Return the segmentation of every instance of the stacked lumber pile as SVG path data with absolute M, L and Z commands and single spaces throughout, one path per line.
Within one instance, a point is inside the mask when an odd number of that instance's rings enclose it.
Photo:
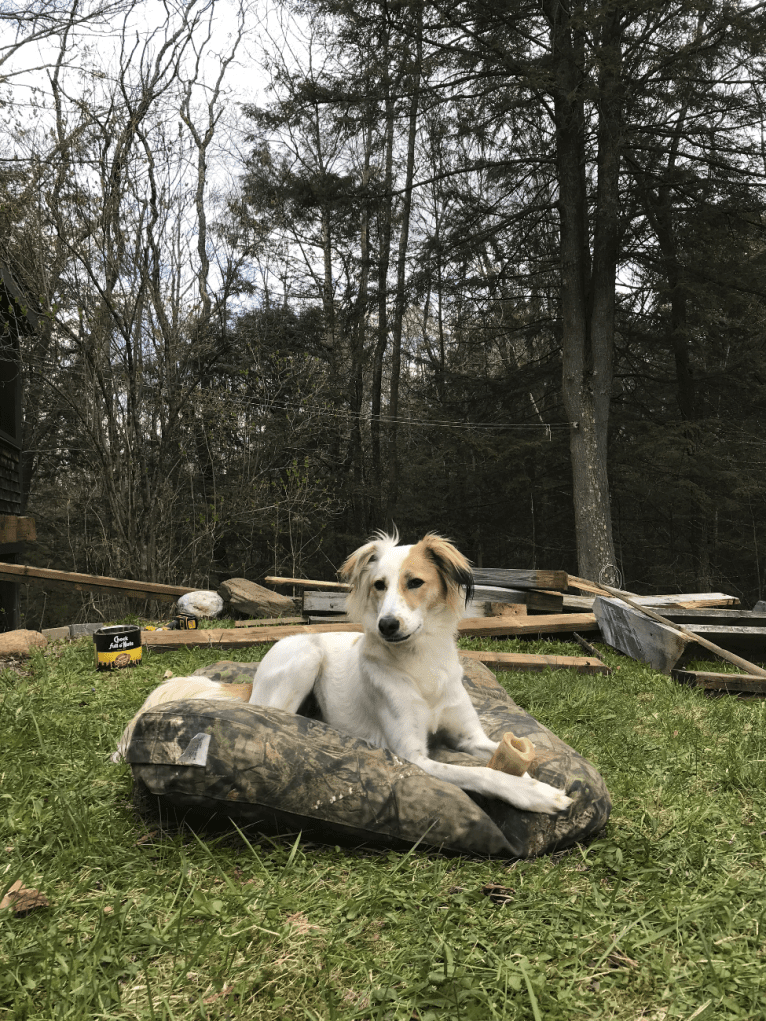
M 457 629 L 462 637 L 482 637 L 536 636 L 599 630 L 591 609 L 594 596 L 566 605 L 567 573 L 562 571 L 497 570 L 477 571 L 474 597 Z M 339 631 L 362 632 L 362 624 L 348 620 L 345 614 L 345 596 L 349 587 L 339 582 L 268 576 L 264 579 L 267 584 L 277 587 L 290 587 L 300 593 L 296 600 L 302 611 L 301 617 L 279 620 L 250 619 L 237 621 L 234 630 L 198 630 L 192 633 L 156 632 L 144 635 L 144 643 L 158 651 L 190 644 L 201 644 L 220 649 L 239 648 L 272 641 L 295 634 L 312 634 Z M 473 652 L 466 654 L 497 670 L 521 670 L 570 669 L 593 674 L 610 672 L 591 647 L 585 643 L 590 656 L 560 656 L 513 653 Z
M 470 653 L 496 669 L 575 669 L 591 672 L 609 672 L 582 633 L 601 639 L 617 650 L 677 678 L 681 682 L 715 690 L 766 694 L 766 639 L 766 605 L 759 603 L 753 611 L 741 610 L 738 598 L 722 593 L 691 593 L 639 596 L 557 571 L 481 568 L 474 571 L 475 593 L 457 630 L 463 637 L 573 637 L 589 652 L 589 657 L 541 656 L 505 653 Z M 342 631 L 361 632 L 361 624 L 345 618 L 346 585 L 336 582 L 267 576 L 268 589 L 242 579 L 231 579 L 221 591 L 232 607 L 251 608 L 262 618 L 238 621 L 235 629 L 199 629 L 195 631 L 146 631 L 143 643 L 160 651 L 194 644 L 230 650 L 275 641 L 288 635 Z M 173 601 L 192 588 L 0 563 L 0 580 L 124 595 L 133 598 Z M 721 673 L 686 669 L 689 659 L 702 659 L 711 654 L 737 667 L 738 673 Z M 289 585 L 298 596 L 281 595 L 273 589 Z
M 502 637 L 562 635 L 600 631 L 593 607 L 599 593 L 606 594 L 603 590 L 562 571 L 481 568 L 474 570 L 475 591 L 458 629 L 461 635 L 476 637 L 489 636 Z M 289 585 L 301 592 L 302 619 L 309 625 L 351 623 L 345 615 L 345 597 L 348 587 L 340 583 L 270 576 L 265 579 L 267 583 L 279 586 Z M 690 610 L 708 607 L 733 607 L 739 604 L 738 598 L 721 593 L 693 593 L 634 597 L 648 607 L 670 607 L 676 610 Z M 260 621 L 239 621 L 238 626 L 254 625 Z M 593 590 L 582 594 L 585 585 Z

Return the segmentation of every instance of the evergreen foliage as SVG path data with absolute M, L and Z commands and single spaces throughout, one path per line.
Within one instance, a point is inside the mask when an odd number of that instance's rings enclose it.
M 261 103 L 236 108 L 225 74 L 258 34 L 251 9 L 243 5 L 237 33 L 209 64 L 216 4 L 197 1 L 135 38 L 137 2 L 34 9 L 34 25 L 15 4 L 2 17 L 19 32 L 2 52 L 9 68 L 43 32 L 50 41 L 46 82 L 24 92 L 23 77 L 6 77 L 5 161 L 0 170 L 1 254 L 42 314 L 42 328 L 25 342 L 25 493 L 41 539 L 30 558 L 55 567 L 212 586 L 229 576 L 283 573 L 327 576 L 370 531 L 396 523 L 406 539 L 433 528 L 449 535 L 476 564 L 559 568 L 620 578 L 635 591 L 725 589 L 750 605 L 763 595 L 764 248 L 764 11 L 734 3 L 436 3 L 326 0 L 282 6 L 287 34 L 259 37 L 271 91 Z M 119 26 L 116 58 L 93 47 L 93 30 Z M 50 622 L 40 604 L 30 604 L 30 623 Z

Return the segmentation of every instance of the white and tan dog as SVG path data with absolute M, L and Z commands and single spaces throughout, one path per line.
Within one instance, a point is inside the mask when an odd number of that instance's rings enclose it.
M 334 633 L 293 636 L 277 642 L 259 664 L 249 702 L 295 713 L 313 689 L 324 721 L 335 729 L 387 749 L 435 777 L 480 794 L 497 797 L 523 810 L 553 814 L 572 804 L 565 792 L 528 776 L 512 776 L 485 766 L 463 766 L 436 761 L 428 756 L 428 738 L 436 734 L 453 748 L 488 760 L 498 746 L 485 733 L 463 684 L 455 636 L 462 605 L 471 595 L 472 577 L 468 561 L 444 538 L 430 533 L 415 545 L 397 545 L 398 536 L 380 534 L 350 556 L 338 573 L 351 584 L 346 607 L 351 619 L 363 623 L 364 634 Z M 178 698 L 219 698 L 247 696 L 213 680 L 188 690 L 189 683 L 203 678 L 173 678 L 151 694 L 121 738 L 114 760 L 122 757 L 137 717 L 152 705 Z

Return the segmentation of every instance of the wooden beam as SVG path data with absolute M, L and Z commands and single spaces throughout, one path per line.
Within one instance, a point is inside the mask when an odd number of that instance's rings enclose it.
M 521 589 L 551 589 L 559 591 L 566 590 L 568 583 L 568 574 L 564 571 L 530 570 L 518 569 L 484 568 L 474 568 L 473 573 L 475 585 L 482 585 Z
M 308 590 L 303 593 L 302 609 L 304 614 L 341 614 L 345 613 L 345 605 L 346 593 L 335 590 L 317 591 Z
M 314 580 L 273 576 L 268 576 L 264 578 L 264 582 L 274 585 L 292 585 L 306 588 L 329 589 L 333 589 L 347 592 L 351 588 L 348 584 L 330 581 Z
M 690 625 L 718 625 L 724 628 L 730 627 L 761 628 L 766 627 L 766 612 L 731 609 L 705 608 L 699 609 L 681 609 L 674 606 L 659 608 L 664 616 L 669 620 L 678 624 Z
M 281 617 L 277 618 L 252 619 L 235 621 L 235 628 L 242 628 L 259 627 L 279 625 L 296 625 L 305 623 L 304 617 Z
M 739 607 L 740 601 L 737 597 L 721 593 L 683 593 L 652 596 L 634 596 L 635 601 L 641 605 L 670 610 Z M 577 596 L 567 594 L 563 596 L 563 608 L 586 610 L 592 608 L 596 595 Z M 570 586 L 573 581 L 570 577 Z
M 678 681 L 700 687 L 707 690 L 749 692 L 753 693 L 766 694 L 766 678 L 750 674 L 716 673 L 678 669 L 673 669 L 671 675 Z
M 595 657 L 558 656 L 500 652 L 492 652 L 460 650 L 460 656 L 477 660 L 491 669 L 502 671 L 540 671 L 548 669 L 568 669 L 589 674 L 611 674 L 612 670 Z
M 143 644 L 158 651 L 165 651 L 185 647 L 245 648 L 253 645 L 276 641 L 284 637 L 300 634 L 315 634 L 339 632 L 363 633 L 363 625 L 351 622 L 330 622 L 326 624 L 285 625 L 232 629 L 202 629 L 187 631 L 171 631 L 143 632 Z M 458 629 L 460 635 L 464 637 L 533 635 L 539 633 L 565 633 L 573 631 L 598 630 L 594 614 L 564 614 L 533 617 L 489 618 L 470 618 L 459 622 Z
M 171 602 L 188 592 L 196 591 L 195 587 L 185 586 L 177 586 L 91 575 L 5 563 L 0 563 L 0 581 L 8 581 L 50 587 L 62 586 L 82 591 L 95 591 L 111 594 L 116 594 L 138 599 L 154 599 Z
M 515 590 L 494 586 L 476 586 L 471 605 L 493 602 L 512 604 L 525 604 L 527 608 L 548 612 L 557 613 L 563 610 L 563 594 L 553 592 L 539 592 L 535 590 Z M 316 591 L 308 590 L 303 593 L 303 614 L 343 613 L 345 609 L 345 592 L 336 590 Z
M 475 585 L 473 599 L 473 603 L 490 602 L 513 604 L 524 604 L 529 609 L 555 613 L 563 612 L 564 598 L 560 592 L 516 589 L 498 586 Z
M 36 540 L 36 530 L 34 518 L 26 516 L 8 515 L 0 515 L 0 545 Z
M 652 596 L 637 596 L 633 598 L 639 605 L 668 609 L 695 609 L 736 607 L 740 606 L 740 598 L 722 593 L 683 593 Z
M 498 636 L 525 636 L 539 634 L 570 633 L 574 631 L 598 631 L 598 626 L 594 613 L 564 613 L 562 614 L 544 614 L 533 616 L 517 616 L 486 618 L 465 618 L 458 623 L 458 633 L 464 637 Z
M 255 645 L 273 642 L 285 637 L 300 634 L 313 634 L 339 632 L 353 632 L 360 633 L 364 630 L 362 624 L 344 623 L 321 625 L 293 625 L 232 629 L 201 629 L 186 631 L 164 631 L 142 632 L 142 646 L 158 651 L 170 651 L 185 647 L 204 647 L 226 649 L 247 648 Z
M 507 570 L 503 569 L 473 569 L 475 587 L 495 589 L 499 592 L 516 589 L 526 591 L 530 589 L 547 590 L 556 590 L 556 594 L 567 588 L 568 574 L 562 571 Z M 347 592 L 351 586 L 344 583 L 328 581 L 275 576 L 268 576 L 263 579 L 268 584 L 280 586 L 285 585 L 292 585 L 305 588 L 332 590 L 339 592 Z M 474 598 L 488 601 L 503 601 L 499 594 L 482 594 Z M 523 602 L 521 598 L 512 598 L 512 602 Z

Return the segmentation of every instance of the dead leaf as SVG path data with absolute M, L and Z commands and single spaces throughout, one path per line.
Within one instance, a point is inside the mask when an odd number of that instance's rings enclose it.
M 17 880 L 10 888 L 0 902 L 0 910 L 9 908 L 18 916 L 25 916 L 34 909 L 51 906 L 48 898 L 37 889 L 24 887 L 21 880 Z
M 135 841 L 137 845 L 142 845 L 154 842 L 154 838 L 159 834 L 159 830 L 154 830 L 145 834 Z
M 319 929 L 320 926 L 310 923 L 305 915 L 301 912 L 297 912 L 285 918 L 286 923 L 294 927 L 299 934 L 304 934 L 313 929 Z
M 494 903 L 500 905 L 504 905 L 512 902 L 515 892 L 514 888 L 508 888 L 499 884 L 489 883 L 482 886 L 482 893 L 490 899 Z
M 624 967 L 637 968 L 639 967 L 638 962 L 630 958 L 620 951 L 615 950 L 607 956 L 607 961 L 613 968 Z
M 234 989 L 234 984 L 226 985 L 218 992 L 206 997 L 203 1001 L 206 1006 L 214 1003 L 219 999 L 227 997 Z

